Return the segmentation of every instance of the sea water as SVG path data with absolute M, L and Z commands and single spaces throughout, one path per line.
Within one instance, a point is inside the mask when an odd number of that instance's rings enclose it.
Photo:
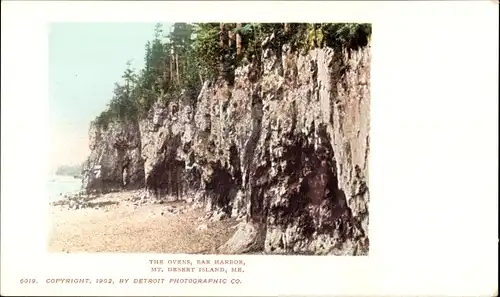
M 60 176 L 56 175 L 49 178 L 47 182 L 48 192 L 50 200 L 58 200 L 62 199 L 65 194 L 75 193 L 81 190 L 82 183 L 82 179 L 78 178 L 75 178 L 71 176 Z

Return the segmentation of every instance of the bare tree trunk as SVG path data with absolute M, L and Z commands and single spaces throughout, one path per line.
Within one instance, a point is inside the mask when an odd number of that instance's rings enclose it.
M 227 42 L 227 33 L 225 29 L 225 25 L 224 23 L 220 23 L 220 30 L 219 34 L 220 38 L 220 47 L 219 66 L 220 70 L 219 68 L 220 75 L 225 76 L 225 64 L 224 66 L 225 59 L 225 55 L 227 51 L 227 46 L 226 48 Z
M 166 90 L 168 86 L 169 81 L 168 64 L 168 56 L 166 56 L 163 62 L 163 83 L 162 88 Z
M 185 73 L 185 69 L 184 64 L 182 58 L 183 57 L 179 55 L 177 56 L 178 64 L 178 76 L 180 81 L 180 76 Z
M 176 70 L 177 82 L 180 83 L 179 67 L 179 57 L 177 53 L 175 55 Z
M 225 29 L 225 25 L 224 23 L 220 23 L 220 34 L 219 32 L 220 38 L 220 47 L 224 49 L 225 47 L 225 33 L 226 35 Z
M 228 33 L 228 46 L 230 50 L 232 48 L 234 43 L 235 43 L 235 36 L 236 34 L 231 30 L 229 30 Z
M 288 23 L 284 23 L 284 32 L 287 33 L 290 31 L 290 24 Z
M 189 58 L 187 57 L 186 56 L 185 61 L 183 64 L 183 73 L 186 75 L 191 72 L 190 67 Z
M 170 72 L 170 78 L 172 84 L 174 80 L 173 79 L 173 54 L 172 49 L 169 56 Z
M 237 23 L 236 28 L 237 28 L 236 39 L 236 44 L 237 56 L 240 56 L 242 52 L 242 40 L 241 36 L 240 31 L 242 27 L 242 23 Z
M 313 32 L 314 36 L 313 43 L 314 48 L 317 48 L 317 36 L 316 25 L 317 24 L 313 23 Z
M 165 61 L 165 65 L 164 67 L 166 68 L 163 68 L 163 80 L 166 84 L 169 80 L 168 73 L 167 61 Z
M 201 73 L 202 72 L 198 72 L 201 85 L 203 85 L 204 81 L 203 82 L 203 77 Z

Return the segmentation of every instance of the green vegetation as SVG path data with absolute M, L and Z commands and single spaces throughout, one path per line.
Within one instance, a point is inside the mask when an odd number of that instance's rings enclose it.
M 252 63 L 259 68 L 263 47 L 280 49 L 283 44 L 289 44 L 293 52 L 307 53 L 311 48 L 324 47 L 355 49 L 367 44 L 371 34 L 371 24 L 331 23 L 312 24 L 306 23 L 199 23 L 193 24 L 175 23 L 169 33 L 164 36 L 161 24 L 155 25 L 154 38 L 145 45 L 145 67 L 137 73 L 128 61 L 123 77 L 123 82 L 115 84 L 113 95 L 107 109 L 98 116 L 94 122 L 106 130 L 110 122 L 119 120 L 126 121 L 145 117 L 155 102 L 166 104 L 181 97 L 189 100 L 188 103 L 195 105 L 196 97 L 204 81 L 222 78 L 231 83 L 234 78 L 234 69 L 241 65 Z

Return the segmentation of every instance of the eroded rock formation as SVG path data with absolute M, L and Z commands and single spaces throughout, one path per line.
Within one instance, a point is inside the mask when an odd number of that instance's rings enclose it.
M 106 192 L 123 189 L 136 189 L 144 186 L 144 162 L 141 155 L 141 137 L 138 123 L 134 121 L 129 122 L 114 122 L 109 124 L 108 127 L 99 127 L 92 122 L 89 133 L 89 144 L 91 153 L 83 167 L 84 174 L 83 187 L 87 192 Z
M 128 168 L 129 188 L 144 187 L 150 195 L 169 200 L 183 199 L 203 204 L 208 212 L 218 218 L 233 217 L 243 219 L 234 237 L 221 247 L 221 252 L 234 253 L 253 252 L 352 255 L 366 255 L 369 249 L 368 232 L 368 218 L 369 198 L 368 180 L 370 81 L 370 45 L 354 51 L 335 51 L 329 48 L 315 49 L 304 55 L 293 53 L 286 45 L 279 49 L 267 48 L 263 51 L 261 65 L 251 64 L 236 69 L 234 81 L 231 85 L 223 81 L 205 83 L 193 107 L 181 99 L 166 106 L 156 105 L 147 118 L 138 123 L 114 123 L 106 130 L 93 126 L 90 132 L 92 152 L 87 165 L 86 190 L 95 190 L 98 182 L 91 173 L 97 165 L 101 166 L 101 187 L 105 189 L 119 188 L 122 183 L 123 169 Z

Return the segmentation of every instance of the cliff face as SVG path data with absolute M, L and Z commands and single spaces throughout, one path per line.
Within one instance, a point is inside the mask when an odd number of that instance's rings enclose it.
M 114 122 L 109 124 L 107 128 L 98 127 L 92 122 L 89 133 L 89 144 L 91 153 L 83 167 L 84 174 L 83 187 L 87 192 L 106 192 L 125 188 L 130 189 L 135 189 L 143 187 L 144 183 L 144 163 L 141 154 L 141 137 L 137 122 L 132 121 L 130 122 Z M 98 176 L 97 171 L 100 171 Z
M 285 45 L 281 50 L 268 48 L 263 51 L 261 64 L 236 68 L 234 85 L 228 86 L 226 82 L 205 83 L 200 93 L 195 107 L 179 102 L 170 103 L 167 107 L 155 106 L 149 117 L 138 124 L 114 123 L 105 131 L 94 126 L 91 130 L 91 153 L 87 167 L 101 164 L 103 186 L 109 188 L 121 184 L 123 167 L 129 168 L 130 187 L 144 186 L 149 194 L 166 199 L 187 199 L 204 205 L 213 218 L 233 217 L 243 219 L 233 238 L 221 247 L 221 252 L 234 253 L 254 252 L 353 255 L 364 255 L 368 253 L 368 208 L 369 202 L 368 177 L 370 81 L 370 46 L 351 52 L 338 52 L 329 48 L 312 50 L 306 55 L 292 54 Z M 93 190 L 96 179 L 87 174 L 87 190 Z

